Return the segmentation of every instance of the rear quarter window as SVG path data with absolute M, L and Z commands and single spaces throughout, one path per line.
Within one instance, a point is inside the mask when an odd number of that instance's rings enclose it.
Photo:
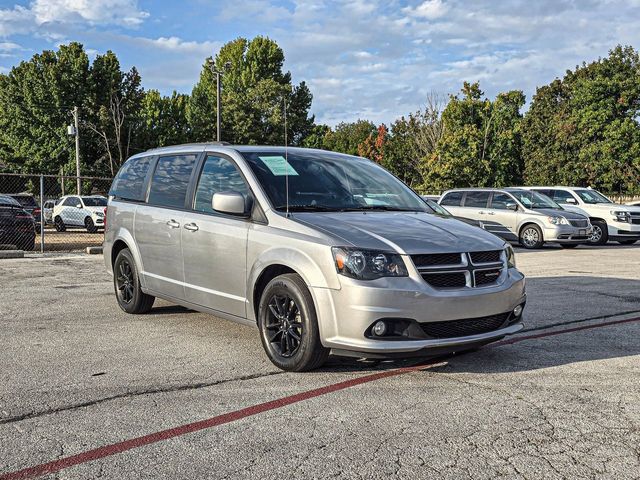
M 445 195 L 440 201 L 440 205 L 447 206 L 460 206 L 462 202 L 463 194 L 465 192 L 450 192 Z
M 130 159 L 123 165 L 114 179 L 110 190 L 109 195 L 125 200 L 144 201 L 146 192 L 144 191 L 145 181 L 151 161 L 151 157 L 141 157 Z

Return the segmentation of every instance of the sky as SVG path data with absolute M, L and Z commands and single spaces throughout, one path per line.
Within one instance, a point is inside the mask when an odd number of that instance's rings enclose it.
M 82 43 L 91 57 L 109 50 L 116 52 L 125 70 L 135 65 L 142 75 L 143 87 L 169 94 L 174 90 L 190 94 L 206 57 L 215 54 L 223 43 L 239 37 L 269 36 L 285 50 L 285 68 L 291 72 L 295 84 L 305 80 L 314 96 L 312 110 L 318 122 L 330 124 L 362 118 L 385 124 L 422 107 L 428 94 L 444 95 L 458 92 L 464 81 L 478 81 L 489 99 L 502 91 L 521 88 L 529 101 L 537 88 L 581 64 L 604 56 L 618 43 L 640 48 L 640 0 L 358 0 L 348 1 L 310 0 L 13 0 L 0 0 L 0 73 L 7 73 L 13 65 L 30 58 L 33 54 L 74 40 Z

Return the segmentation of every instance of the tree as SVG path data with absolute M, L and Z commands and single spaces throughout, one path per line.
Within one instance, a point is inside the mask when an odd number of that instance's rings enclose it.
M 525 119 L 523 154 L 525 163 L 526 179 L 527 183 L 590 185 L 608 192 L 640 192 L 640 61 L 638 53 L 631 47 L 618 46 L 609 52 L 608 57 L 589 63 L 584 63 L 548 85 L 538 88 Z
M 501 94 L 493 102 L 485 98 L 477 82 L 472 84 L 465 82 L 461 91 L 462 96 L 452 95 L 449 102 L 442 115 L 443 124 L 443 133 L 438 145 L 436 154 L 427 159 L 427 183 L 430 187 L 441 190 L 453 187 L 484 186 L 503 186 L 520 183 L 522 178 L 521 137 L 521 126 L 522 117 L 520 110 L 526 101 L 522 91 L 514 91 Z
M 156 90 L 149 90 L 143 98 L 140 115 L 141 121 L 139 137 L 139 142 L 147 148 L 152 148 L 189 142 L 190 137 L 189 124 L 187 120 L 187 113 L 189 102 L 189 96 L 175 92 L 169 97 L 163 96 Z
M 284 143 L 284 111 L 286 102 L 288 143 L 298 146 L 313 129 L 314 119 L 309 113 L 312 96 L 306 84 L 293 85 L 290 72 L 283 72 L 284 52 L 274 41 L 264 37 L 257 37 L 251 40 L 239 38 L 224 45 L 216 55 L 214 63 L 216 71 L 224 72 L 222 79 L 222 139 L 239 144 L 265 144 L 280 145 Z M 188 117 L 193 138 L 201 142 L 215 139 L 216 92 L 215 77 L 211 70 L 206 59 L 199 81 L 193 89 L 189 104 Z
M 377 127 L 377 131 L 376 135 L 371 134 L 362 142 L 358 146 L 358 155 L 372 160 L 377 163 L 382 164 L 384 160 L 384 152 L 385 146 L 388 140 L 388 130 L 386 125 L 382 124 Z
M 358 155 L 358 146 L 364 142 L 371 136 L 377 134 L 377 128 L 372 122 L 365 120 L 357 120 L 356 122 L 348 123 L 344 122 L 340 123 L 331 131 L 327 132 L 324 139 L 323 148 L 329 150 L 344 153 L 351 155 Z

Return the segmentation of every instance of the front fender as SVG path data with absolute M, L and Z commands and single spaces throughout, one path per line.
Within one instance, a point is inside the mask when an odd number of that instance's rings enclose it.
M 273 265 L 281 265 L 289 268 L 299 274 L 312 292 L 314 288 L 340 289 L 340 285 L 335 268 L 330 248 L 325 246 L 318 245 L 311 248 L 313 255 L 294 247 L 273 247 L 266 249 L 249 262 L 250 267 L 247 277 L 247 296 L 249 301 L 247 312 L 250 319 L 256 318 L 253 302 L 253 296 L 254 288 L 261 274 L 269 267 Z

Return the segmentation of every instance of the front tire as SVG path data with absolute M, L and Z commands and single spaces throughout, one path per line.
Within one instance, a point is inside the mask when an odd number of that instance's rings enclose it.
M 594 245 L 605 245 L 608 241 L 608 232 L 607 223 L 600 221 L 592 221 L 593 230 L 591 238 L 589 240 L 589 244 Z
M 97 232 L 97 228 L 94 223 L 91 217 L 86 217 L 85 222 L 85 227 L 88 233 L 95 233 Z
M 156 297 L 146 294 L 141 290 L 139 277 L 136 265 L 132 255 L 129 249 L 125 248 L 119 252 L 113 265 L 114 288 L 119 306 L 124 312 L 132 314 L 140 314 L 147 313 L 152 307 Z
M 537 225 L 533 224 L 529 224 L 524 226 L 521 230 L 520 234 L 519 241 L 522 246 L 527 249 L 537 249 L 542 247 L 544 243 L 542 231 Z
M 301 277 L 296 274 L 284 274 L 275 278 L 268 283 L 261 297 L 258 312 L 258 325 L 263 346 L 268 357 L 273 364 L 282 370 L 299 372 L 313 370 L 324 364 L 329 355 L 329 350 L 321 344 L 316 312 L 310 292 Z
M 54 220 L 54 225 L 57 232 L 64 232 L 66 229 L 66 227 L 63 221 L 60 216 L 56 216 Z

